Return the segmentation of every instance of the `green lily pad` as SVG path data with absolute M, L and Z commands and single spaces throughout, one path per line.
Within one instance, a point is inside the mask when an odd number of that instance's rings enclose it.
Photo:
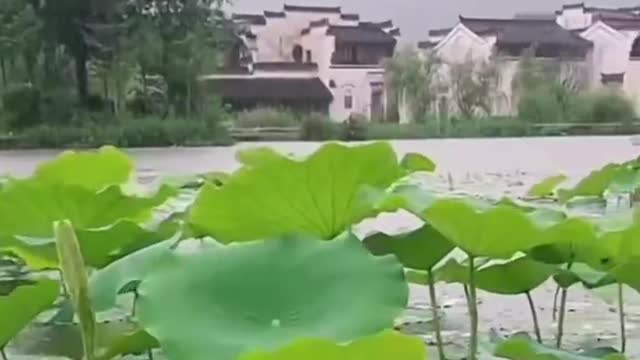
M 563 288 L 568 288 L 578 283 L 582 284 L 589 289 L 594 289 L 610 285 L 617 282 L 613 276 L 606 272 L 599 271 L 583 263 L 573 263 L 571 269 L 561 269 L 554 277 L 554 279 L 559 286 Z
M 107 146 L 95 151 L 85 151 L 81 152 L 67 151 L 59 155 L 57 159 L 43 164 L 36 171 L 34 176 L 37 180 L 56 184 L 77 185 L 95 191 L 101 190 L 112 185 L 119 185 L 127 183 L 132 177 L 134 170 L 134 164 L 127 154 L 111 146 Z
M 38 315 L 43 311 L 52 306 L 59 295 L 60 291 L 60 287 L 58 281 L 48 280 L 42 280 L 33 285 L 21 286 L 17 288 L 7 296 L 0 296 L 0 319 L 2 319 L 2 326 L 0 326 L 0 349 L 10 341 Z
M 421 154 L 415 153 L 407 153 L 401 161 L 401 164 L 405 169 L 413 171 L 417 171 L 432 172 L 436 170 L 436 164 L 432 160 L 425 156 Z
M 423 360 L 427 359 L 426 348 L 421 339 L 391 331 L 386 331 L 379 334 L 357 340 L 348 344 L 336 344 L 330 341 L 317 339 L 303 339 L 274 352 L 257 352 L 242 356 L 239 360 L 357 360 Z
M 432 268 L 454 249 L 454 245 L 446 238 L 429 225 L 425 224 L 420 228 L 410 233 L 393 236 L 382 233 L 378 233 L 363 239 L 363 243 L 375 256 L 394 254 L 405 267 L 418 270 L 427 270 Z
M 557 187 L 569 178 L 565 175 L 558 175 L 549 177 L 538 183 L 532 186 L 527 192 L 527 196 L 541 198 L 553 196 Z
M 379 143 L 350 147 L 334 143 L 329 143 L 307 158 L 300 161 L 281 156 L 271 158 L 267 161 L 258 161 L 260 166 L 246 167 L 236 173 L 221 187 L 205 185 L 194 206 L 190 221 L 193 228 L 198 230 L 199 235 L 208 235 L 223 243 L 253 240 L 293 233 L 303 233 L 317 236 L 323 239 L 332 239 L 353 225 L 380 212 L 376 207 L 379 197 L 371 197 L 371 191 L 384 191 L 393 183 L 409 173 L 399 165 L 395 152 L 388 143 Z
M 562 264 L 570 262 L 584 262 L 593 263 L 595 258 L 600 258 L 597 234 L 597 230 L 594 224 L 584 219 L 576 218 L 570 218 L 543 230 L 540 236 L 542 245 L 533 248 L 530 252 L 531 256 L 537 260 L 552 264 Z
M 526 256 L 518 255 L 508 261 L 498 260 L 491 260 L 483 263 L 477 268 L 475 278 L 477 288 L 491 293 L 509 295 L 522 294 L 530 291 L 541 285 L 555 273 L 557 267 L 535 261 Z M 443 281 L 449 283 L 455 283 L 468 284 L 469 280 L 469 269 L 467 264 L 452 259 L 436 270 L 435 275 L 437 281 Z M 406 275 L 409 279 L 422 284 L 427 284 L 427 280 L 426 275 L 419 276 L 415 275 Z
M 377 333 L 392 326 L 394 320 L 407 305 L 408 289 L 401 265 L 392 257 L 376 257 L 370 254 L 355 236 L 351 235 L 327 242 L 305 237 L 272 239 L 233 245 L 188 256 L 176 254 L 162 266 L 147 274 L 138 288 L 138 314 L 142 326 L 159 341 L 169 359 L 191 360 L 210 359 L 213 353 L 219 360 L 231 360 L 246 352 L 255 350 L 272 351 L 287 345 L 300 338 L 320 338 L 337 342 L 345 342 Z
M 558 190 L 558 197 L 563 204 L 576 197 L 602 197 L 616 176 L 620 167 L 620 164 L 608 164 L 602 168 L 593 172 L 584 178 L 575 186 L 571 189 L 562 189 Z
M 148 272 L 156 268 L 161 261 L 172 253 L 172 249 L 179 237 L 178 237 L 147 247 L 119 260 L 96 272 L 90 278 L 90 286 L 92 301 L 94 308 L 97 312 L 105 311 L 113 308 L 116 304 L 116 297 L 124 289 L 128 289 L 132 291 L 131 285 L 140 282 Z
M 159 345 L 156 339 L 144 330 L 137 328 L 134 324 L 130 324 L 131 329 L 114 334 L 109 332 L 99 340 L 102 343 L 106 343 L 106 345 L 102 344 L 95 358 L 97 360 L 109 360 L 118 357 L 131 354 L 140 354 L 151 349 L 158 348 Z
M 610 274 L 614 278 L 619 282 L 625 284 L 639 292 L 640 292 L 640 277 L 638 273 L 638 269 L 640 269 L 640 256 L 632 259 L 628 259 L 625 263 L 618 266 L 611 270 Z
M 521 336 L 515 336 L 497 345 L 495 355 L 500 358 L 519 360 L 591 360 L 595 359 L 616 360 L 625 360 L 624 356 L 620 354 L 604 353 L 591 356 L 589 353 L 574 353 L 549 347 L 542 345 L 527 337 Z
M 507 205 L 500 205 L 486 209 L 479 209 L 467 201 L 458 199 L 445 199 L 437 201 L 422 214 L 424 220 L 456 245 L 473 256 L 483 256 L 508 259 L 519 251 L 525 251 L 538 245 L 541 240 L 538 229 L 530 218 L 522 211 Z

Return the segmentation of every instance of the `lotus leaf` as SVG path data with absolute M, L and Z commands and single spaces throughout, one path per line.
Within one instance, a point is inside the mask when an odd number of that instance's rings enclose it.
M 77 185 L 95 191 L 101 190 L 112 185 L 118 185 L 125 184 L 131 179 L 134 169 L 134 164 L 127 154 L 111 146 L 106 146 L 95 152 L 82 152 L 68 151 L 63 153 L 56 159 L 42 165 L 36 170 L 35 177 L 37 180 L 56 184 Z
M 418 270 L 427 270 L 432 268 L 454 249 L 454 245 L 446 238 L 429 225 L 425 224 L 420 228 L 412 232 L 395 236 L 391 236 L 383 233 L 379 233 L 366 238 L 363 242 L 368 249 L 375 255 L 383 255 L 394 254 L 405 267 Z
M 572 262 L 585 262 L 592 263 L 602 255 L 599 252 L 600 248 L 595 225 L 585 219 L 577 218 L 570 218 L 548 228 L 543 230 L 540 236 L 542 245 L 532 249 L 530 253 L 534 259 L 548 263 L 555 264 L 562 264 Z
M 586 287 L 592 289 L 598 288 L 614 284 L 616 281 L 610 274 L 594 269 L 588 265 L 583 263 L 573 263 L 570 269 L 564 270 L 560 270 L 558 274 L 554 275 L 554 279 L 559 286 L 563 288 L 568 288 L 578 283 L 582 283 Z
M 314 235 L 324 239 L 332 239 L 356 223 L 379 212 L 376 206 L 381 197 L 371 195 L 386 189 L 393 183 L 408 173 L 401 167 L 391 146 L 383 142 L 353 147 L 331 143 L 324 146 L 305 160 L 298 161 L 283 156 L 260 162 L 260 166 L 247 167 L 231 176 L 223 187 L 205 185 L 194 206 L 190 220 L 193 228 L 203 235 L 209 235 L 223 243 L 252 240 L 293 233 L 302 233 Z
M 476 273 L 476 287 L 488 292 L 507 295 L 522 294 L 531 291 L 539 286 L 555 273 L 557 267 L 535 261 L 523 255 L 517 255 L 511 259 L 506 261 L 502 260 L 493 260 L 487 261 L 478 266 Z M 468 284 L 469 280 L 469 272 L 468 265 L 452 259 L 436 270 L 436 280 L 450 283 L 457 283 Z M 426 275 L 417 273 L 411 275 L 407 275 L 409 279 L 416 283 L 427 284 L 427 280 Z
M 638 273 L 640 266 L 640 256 L 632 259 L 628 259 L 627 262 L 612 269 L 610 273 L 612 277 L 616 279 L 619 282 L 627 285 L 639 292 L 640 292 L 640 277 Z
M 52 238 L 52 223 L 58 220 L 70 219 L 78 229 L 96 229 L 112 225 L 121 220 L 135 220 L 140 221 L 149 219 L 153 207 L 161 204 L 173 193 L 166 188 L 152 197 L 132 197 L 124 195 L 119 187 L 110 187 L 98 193 L 79 186 L 68 185 L 48 184 L 31 180 L 24 180 L 11 182 L 0 191 L 0 234 L 11 235 L 17 235 L 36 238 Z
M 141 248 L 155 244 L 170 237 L 178 231 L 178 224 L 168 224 L 154 231 L 145 229 L 132 221 L 119 221 L 113 225 L 96 229 L 78 230 L 77 234 L 84 259 L 86 264 L 95 268 L 102 268 L 116 260 Z M 0 249 L 13 253 L 24 261 L 30 268 L 38 270 L 56 268 L 58 264 L 58 257 L 53 239 L 40 239 L 21 237 L 6 237 L 0 241 Z
M 576 197 L 602 197 L 617 175 L 620 167 L 620 164 L 608 164 L 602 168 L 593 172 L 581 180 L 576 186 L 571 189 L 562 189 L 558 190 L 558 198 L 564 203 Z
M 498 345 L 495 351 L 495 355 L 501 358 L 517 360 L 591 360 L 595 359 L 616 360 L 624 360 L 625 358 L 622 354 L 606 352 L 592 356 L 588 353 L 573 353 L 542 345 L 527 337 L 523 336 L 514 336 Z
M 241 357 L 240 360 L 357 360 L 423 360 L 427 359 L 426 349 L 423 341 L 419 338 L 401 334 L 391 331 L 386 331 L 379 334 L 357 340 L 348 344 L 336 344 L 330 341 L 317 339 L 303 339 L 283 348 L 273 352 L 257 352 Z
M 220 360 L 234 359 L 248 351 L 273 351 L 302 338 L 320 338 L 337 342 L 344 342 L 374 334 L 391 327 L 396 316 L 400 314 L 407 302 L 408 290 L 401 265 L 392 257 L 375 257 L 370 255 L 355 236 L 350 235 L 328 242 L 303 237 L 274 239 L 232 245 L 187 256 L 177 254 L 144 278 L 138 289 L 138 316 L 143 327 L 160 342 L 169 359 L 191 360 L 196 359 L 210 359 L 213 353 Z
M 565 182 L 569 178 L 565 175 L 558 175 L 549 177 L 538 183 L 534 185 L 528 190 L 527 195 L 531 197 L 542 198 L 546 197 L 553 196 L 556 189 L 561 183 Z
M 176 243 L 177 237 L 142 249 L 123 258 L 98 271 L 91 276 L 90 281 L 90 286 L 92 301 L 94 308 L 97 312 L 108 310 L 116 305 L 116 297 L 124 288 L 129 288 L 131 284 L 140 282 L 147 273 L 157 267 L 159 262 L 164 258 L 169 256 L 172 252 L 172 248 Z
M 417 171 L 432 172 L 436 170 L 436 164 L 432 160 L 425 156 L 421 154 L 415 153 L 407 153 L 401 161 L 401 165 L 406 169 L 412 171 Z
M 445 199 L 437 201 L 422 214 L 424 220 L 456 245 L 473 256 L 483 256 L 508 259 L 519 251 L 525 251 L 540 244 L 541 239 L 538 229 L 530 218 L 523 212 L 510 206 L 500 205 L 486 209 L 479 209 L 467 201 L 458 199 Z
M 21 286 L 17 288 L 7 296 L 0 296 L 0 319 L 2 319 L 2 324 L 0 327 L 0 348 L 4 347 L 13 338 L 39 314 L 51 306 L 60 294 L 60 287 L 58 281 L 48 280 L 42 280 L 33 285 Z
M 256 147 L 254 148 L 250 148 L 239 150 L 236 154 L 236 160 L 242 164 L 247 167 L 253 167 L 262 165 L 267 163 L 271 161 L 276 161 L 289 158 L 284 155 L 279 153 L 273 149 L 269 147 Z
M 109 360 L 121 356 L 131 354 L 139 354 L 154 348 L 160 347 L 157 340 L 145 331 L 138 328 L 134 325 L 130 324 L 131 330 L 120 332 L 114 335 L 109 333 L 108 339 L 101 338 L 101 342 L 107 342 L 107 346 L 101 347 L 95 359 L 98 360 Z

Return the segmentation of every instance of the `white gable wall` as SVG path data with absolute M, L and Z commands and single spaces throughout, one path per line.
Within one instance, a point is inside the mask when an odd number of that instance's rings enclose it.
M 556 20 L 559 25 L 569 30 L 584 29 L 588 27 L 592 24 L 593 16 L 591 13 L 585 12 L 585 9 L 582 7 L 577 7 L 575 8 L 563 9 L 561 13 L 557 16 Z

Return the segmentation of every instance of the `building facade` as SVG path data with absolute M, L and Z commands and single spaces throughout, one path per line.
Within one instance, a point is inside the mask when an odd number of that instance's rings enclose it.
M 377 22 L 363 22 L 357 14 L 343 13 L 341 7 L 327 7 L 284 5 L 283 11 L 266 11 L 262 14 L 234 14 L 233 19 L 237 27 L 237 36 L 235 45 L 228 56 L 224 72 L 203 76 L 203 80 L 216 91 L 225 103 L 239 110 L 261 106 L 286 107 L 294 110 L 324 112 L 335 121 L 343 121 L 355 114 L 374 120 L 384 118 L 387 110 L 387 96 L 385 82 L 384 60 L 393 55 L 400 32 L 391 21 Z
M 565 5 L 557 12 L 546 14 L 519 14 L 509 19 L 479 19 L 460 17 L 458 24 L 451 28 L 430 30 L 426 41 L 421 42 L 417 45 L 427 53 L 435 55 L 445 63 L 458 63 L 471 59 L 479 61 L 498 60 L 501 68 L 499 92 L 503 95 L 500 104 L 496 104 L 497 113 L 506 114 L 515 112 L 517 104 L 513 90 L 513 81 L 520 59 L 525 51 L 539 60 L 558 61 L 571 65 L 572 69 L 580 68 L 582 86 L 590 90 L 606 87 L 619 89 L 634 102 L 636 109 L 640 110 L 640 8 L 606 8 L 590 7 L 582 3 Z

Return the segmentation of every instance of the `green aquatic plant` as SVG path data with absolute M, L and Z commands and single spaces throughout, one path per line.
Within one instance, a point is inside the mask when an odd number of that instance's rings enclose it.
M 494 351 L 495 356 L 506 359 L 519 360 L 592 360 L 596 359 L 613 360 L 625 360 L 624 355 L 618 353 L 611 349 L 596 349 L 579 353 L 574 353 L 553 348 L 537 343 L 526 336 L 517 335 L 498 343 Z
M 177 254 L 143 278 L 138 290 L 138 316 L 141 324 L 158 340 L 169 359 L 192 360 L 209 359 L 213 353 L 220 360 L 232 359 L 255 350 L 272 351 L 304 338 L 319 338 L 337 342 L 347 342 L 391 328 L 394 320 L 408 303 L 408 289 L 401 265 L 392 257 L 375 257 L 368 253 L 356 237 L 350 235 L 328 242 L 306 237 L 290 237 L 238 244 L 207 250 L 197 254 Z
M 540 182 L 535 184 L 528 190 L 526 196 L 534 198 L 543 198 L 554 197 L 557 189 L 559 185 L 569 179 L 566 175 L 556 175 L 544 179 Z
M 436 293 L 436 282 L 434 274 L 434 267 L 452 251 L 455 246 L 445 237 L 429 225 L 425 224 L 418 229 L 409 233 L 393 236 L 382 233 L 378 233 L 368 237 L 363 240 L 364 245 L 376 256 L 394 254 L 407 269 L 421 270 L 426 271 L 427 280 L 426 283 L 429 288 L 429 292 L 430 302 L 435 330 L 436 340 L 439 355 L 441 360 L 446 359 L 441 332 L 440 315 L 438 312 L 438 305 Z
M 242 356 L 239 360 L 329 360 L 427 360 L 426 350 L 423 342 L 420 338 L 404 335 L 391 331 L 385 331 L 381 333 L 356 340 L 347 344 L 337 344 L 330 341 L 319 339 L 301 339 L 281 349 L 271 352 L 257 352 Z
M 376 143 L 352 147 L 330 142 L 305 159 L 297 160 L 269 151 L 267 156 L 252 155 L 248 164 L 231 176 L 223 186 L 205 185 L 194 206 L 189 222 L 199 235 L 208 235 L 223 243 L 252 240 L 292 233 L 304 233 L 330 240 L 367 217 L 372 217 L 385 210 L 392 210 L 385 201 L 385 192 L 390 185 L 414 171 L 405 169 L 399 162 L 395 153 L 388 143 Z
M 0 296 L 0 317 L 2 324 L 0 327 L 0 351 L 4 352 L 5 346 L 38 315 L 43 311 L 51 307 L 59 295 L 60 291 L 60 287 L 58 282 L 53 280 L 41 280 L 29 285 L 19 286 L 9 294 L 5 296 Z

